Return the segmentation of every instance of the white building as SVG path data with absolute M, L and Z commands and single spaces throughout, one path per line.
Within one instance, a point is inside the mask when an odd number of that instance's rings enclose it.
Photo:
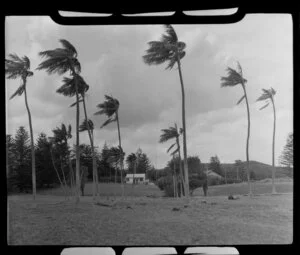
M 148 181 L 147 179 L 146 181 L 146 177 L 144 173 L 142 174 L 126 174 L 125 182 L 129 184 L 132 184 L 134 182 L 135 184 L 142 183 L 144 184 L 149 182 Z

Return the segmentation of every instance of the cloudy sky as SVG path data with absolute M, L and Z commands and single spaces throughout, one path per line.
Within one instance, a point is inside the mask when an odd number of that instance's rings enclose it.
M 105 141 L 110 145 L 118 145 L 116 123 L 112 123 L 104 129 L 99 129 L 106 117 L 92 115 L 97 111 L 96 105 L 103 101 L 105 94 L 110 94 L 120 100 L 120 123 L 123 147 L 127 155 L 140 147 L 147 154 L 154 165 L 159 168 L 164 167 L 170 157 L 165 151 L 171 143 L 159 144 L 160 130 L 176 123 L 181 127 L 181 93 L 178 72 L 176 68 L 170 71 L 165 69 L 165 65 L 157 66 L 148 66 L 143 63 L 142 56 L 147 48 L 147 42 L 159 39 L 164 30 L 162 25 L 61 26 L 55 23 L 48 17 L 19 17 L 6 18 L 6 54 L 15 53 L 28 56 L 31 61 L 31 66 L 34 76 L 28 79 L 28 98 L 31 111 L 35 139 L 41 131 L 51 136 L 51 130 L 63 123 L 72 125 L 75 138 L 75 108 L 67 107 L 76 100 L 56 94 L 56 89 L 60 87 L 63 76 L 49 75 L 44 71 L 34 70 L 42 60 L 37 52 L 60 47 L 59 38 L 67 39 L 76 47 L 82 67 L 82 75 L 90 86 L 87 102 L 88 111 L 96 127 L 95 142 L 101 149 Z M 272 141 L 273 113 L 271 107 L 258 111 L 263 104 L 255 102 L 261 93 L 261 89 L 273 87 L 276 91 L 277 126 L 276 135 L 276 159 L 280 155 L 288 134 L 293 130 L 293 89 L 292 20 L 289 14 L 250 14 L 238 23 L 219 25 L 173 25 L 180 39 L 187 43 L 186 54 L 182 61 L 182 67 L 186 96 L 187 149 L 189 155 L 198 155 L 202 162 L 208 162 L 211 156 L 218 155 L 221 162 L 230 163 L 237 159 L 246 160 L 245 148 L 247 129 L 246 103 L 236 104 L 243 92 L 241 86 L 226 88 L 220 88 L 220 77 L 226 75 L 226 66 L 236 67 L 236 60 L 242 64 L 244 76 L 248 80 L 247 91 L 250 104 L 251 118 L 250 159 L 270 164 L 272 159 Z M 7 133 L 13 134 L 21 124 L 28 129 L 28 119 L 23 96 L 8 100 L 9 96 L 18 88 L 21 80 L 6 80 L 7 122 Z M 79 142 L 88 143 L 88 134 L 81 134 Z

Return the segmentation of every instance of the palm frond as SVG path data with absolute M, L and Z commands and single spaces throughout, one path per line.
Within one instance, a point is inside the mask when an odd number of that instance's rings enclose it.
M 227 77 L 221 77 L 221 87 L 234 86 L 245 83 L 246 81 L 237 71 L 229 67 L 227 69 Z
M 239 105 L 245 97 L 245 95 L 243 95 L 237 103 L 237 105 Z
M 87 122 L 85 118 L 82 123 L 79 127 L 79 132 L 86 131 L 89 129 L 92 130 L 94 129 L 94 124 L 92 120 L 88 119 L 88 120 Z
M 242 67 L 241 66 L 238 60 L 237 63 L 237 70 L 241 77 L 242 76 L 243 77 Z
M 116 115 L 113 119 L 112 117 L 107 119 L 100 127 L 101 128 L 102 128 L 115 121 L 116 121 Z
M 175 138 L 179 136 L 179 134 L 176 128 L 172 127 L 169 127 L 169 129 L 162 129 L 162 135 L 161 133 L 159 142 L 162 143 L 163 143 L 171 139 Z
M 268 102 L 267 104 L 260 108 L 259 110 L 261 110 L 265 108 L 270 104 Z
M 276 94 L 276 90 L 274 90 L 271 86 L 271 92 L 273 96 Z
M 62 44 L 63 48 L 57 48 L 53 50 L 48 50 L 40 52 L 39 55 L 46 58 L 46 60 L 39 64 L 37 70 L 41 70 L 45 69 L 49 74 L 57 73 L 57 74 L 61 75 L 68 71 L 72 70 L 73 67 L 76 73 L 81 71 L 81 67 L 79 62 L 77 59 L 77 52 L 75 48 L 71 43 L 64 39 L 61 39 L 60 42 Z
M 100 115 L 104 114 L 109 118 L 111 118 L 118 110 L 120 105 L 118 100 L 110 96 L 106 95 L 105 94 L 105 98 L 106 100 L 102 103 L 97 105 L 97 109 L 98 108 L 101 110 L 97 112 L 93 115 Z
M 78 103 L 76 102 L 75 102 L 68 107 L 72 107 L 76 105 Z M 82 100 L 84 99 L 82 99 L 78 100 L 79 103 L 84 101 Z
M 75 75 L 75 76 L 71 78 L 65 77 L 63 79 L 63 84 L 60 88 L 56 90 L 56 92 L 65 95 L 63 96 L 67 96 L 72 97 L 76 95 L 76 81 L 77 83 L 78 93 L 80 94 L 84 94 L 88 89 L 89 87 L 84 80 L 80 75 Z
M 179 152 L 179 148 L 175 148 L 177 149 L 171 153 L 172 157 L 174 155 L 178 152 Z
M 173 144 L 168 148 L 167 153 L 169 153 L 169 151 L 177 144 L 175 143 Z
M 5 59 L 5 73 L 7 77 L 7 79 L 15 79 L 19 77 L 30 76 L 34 75 L 32 74 L 34 73 L 29 71 L 30 67 L 30 61 L 28 57 L 26 56 L 25 56 L 21 58 L 16 54 L 15 53 L 13 54 L 9 54 L 7 59 Z
M 59 40 L 60 42 L 63 46 L 63 48 L 71 52 L 71 53 L 76 59 L 77 55 L 77 52 L 74 46 L 68 41 L 64 39 L 61 39 Z
M 166 34 L 163 34 L 162 39 L 162 41 L 166 42 L 170 44 L 174 44 L 177 43 L 178 39 L 177 35 L 174 29 L 171 24 L 168 24 L 164 25 L 164 26 Z
M 262 94 L 256 101 L 262 101 L 267 100 L 272 98 L 272 94 L 271 90 L 263 89 L 262 88 L 263 93 Z
M 25 87 L 26 86 L 22 85 L 11 95 L 10 99 L 14 98 L 16 95 L 20 95 L 18 96 L 22 95 L 25 89 Z

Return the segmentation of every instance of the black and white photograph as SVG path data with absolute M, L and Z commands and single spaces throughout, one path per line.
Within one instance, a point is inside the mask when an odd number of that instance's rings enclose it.
M 59 25 L 49 16 L 5 16 L 6 177 L 7 189 L 7 245 L 129 246 L 201 246 L 269 244 L 293 244 L 293 71 L 293 18 L 289 13 L 248 13 L 239 22 L 223 24 L 169 24 Z M 114 255 L 112 249 L 82 253 L 84 248 L 65 249 L 61 255 L 99 254 Z M 209 250 L 190 250 L 190 254 L 221 254 L 216 246 Z M 123 255 L 135 255 L 133 247 Z

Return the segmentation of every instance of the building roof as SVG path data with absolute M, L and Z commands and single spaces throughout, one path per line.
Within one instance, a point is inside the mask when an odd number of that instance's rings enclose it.
M 130 174 L 126 174 L 126 177 L 130 178 L 131 176 L 133 178 L 133 175 L 135 176 L 134 177 L 138 177 L 137 178 L 141 177 L 145 177 L 145 174 L 143 173 L 141 174 Z

